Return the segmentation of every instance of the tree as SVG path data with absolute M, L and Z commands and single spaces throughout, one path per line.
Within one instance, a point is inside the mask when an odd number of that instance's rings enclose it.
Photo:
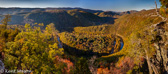
M 0 31 L 0 39 L 1 37 L 0 42 L 0 52 L 5 48 L 3 47 L 7 47 L 5 45 L 7 41 L 8 37 L 8 35 L 12 32 L 14 31 L 8 30 L 7 29 L 8 22 L 12 21 L 11 20 L 11 16 L 8 14 L 9 15 L 5 15 L 4 19 L 1 20 L 1 23 L 4 24 L 0 26 L 1 30 Z
M 149 72 L 149 74 L 153 74 L 153 70 L 154 72 L 153 68 L 155 67 L 152 67 L 153 63 L 152 65 L 151 59 L 153 56 L 154 54 L 155 56 L 155 49 L 152 42 L 153 38 L 154 37 L 155 37 L 157 33 L 153 32 L 150 32 L 154 29 L 152 28 L 146 28 L 148 29 L 144 28 L 146 29 L 141 30 L 136 33 L 132 33 L 129 37 L 130 40 L 128 41 L 130 45 L 131 46 L 126 47 L 130 49 L 129 51 L 129 55 L 132 57 L 134 57 L 136 62 L 134 63 L 137 63 L 138 66 L 141 61 L 139 58 L 147 59 L 146 60 L 148 66 Z
M 160 11 L 161 15 L 158 13 L 157 8 L 157 4 L 155 0 L 155 2 L 157 15 L 163 19 L 164 19 L 165 22 L 166 20 L 168 19 L 164 17 L 168 17 L 168 0 L 159 0 L 162 6 L 161 5 Z
M 18 34 L 13 42 L 8 42 L 7 44 L 7 48 L 5 51 L 5 58 L 4 62 L 6 67 L 4 68 L 11 69 L 15 69 L 30 70 L 34 72 L 32 73 L 56 73 L 61 72 L 61 69 L 64 69 L 60 66 L 58 67 L 59 63 L 61 65 L 65 65 L 60 63 L 62 62 L 57 62 L 56 58 L 55 57 L 57 54 L 58 56 L 63 54 L 63 48 L 58 48 L 58 44 L 56 38 L 52 38 L 54 37 L 50 35 L 52 34 L 48 32 L 43 33 L 40 27 L 34 27 L 34 29 L 31 28 L 29 23 L 25 25 L 26 30 L 25 32 L 23 31 Z M 45 34 L 48 33 L 50 34 Z
M 7 14 L 8 15 L 5 15 L 4 19 L 1 20 L 1 22 L 4 26 L 5 24 L 5 30 L 7 27 L 9 21 L 10 23 L 11 19 L 11 15 Z
M 79 62 L 78 60 L 75 66 L 76 67 L 75 71 L 75 74 L 91 74 L 90 70 L 89 69 L 88 64 L 86 58 L 81 57 L 79 60 Z
M 4 29 L 4 25 L 0 25 L 0 29 L 1 27 L 0 32 L 0 52 L 3 53 L 4 51 L 5 48 L 6 50 L 6 43 L 9 42 L 14 41 L 14 39 L 16 36 L 20 31 L 17 29 L 14 30 L 10 29 Z
M 90 71 L 92 74 L 97 74 L 97 66 L 94 65 L 94 63 L 97 57 L 95 56 L 91 57 L 91 58 L 88 63 Z
M 168 8 L 168 0 L 159 0 L 163 8 Z

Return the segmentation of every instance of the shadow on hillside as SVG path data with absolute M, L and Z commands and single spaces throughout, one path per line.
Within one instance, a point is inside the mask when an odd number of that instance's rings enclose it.
M 116 22 L 114 20 L 118 18 L 108 17 L 102 17 L 104 20 L 104 22 L 102 23 L 107 24 L 114 24 Z
M 96 60 L 97 62 L 105 60 L 105 61 L 109 62 L 113 62 L 114 63 L 118 61 L 120 57 L 124 56 L 122 55 L 114 55 L 116 56 L 103 57 L 101 57 Z
M 94 55 L 99 57 L 103 56 L 108 55 L 110 54 L 104 53 L 99 53 L 91 51 L 92 50 L 86 51 L 82 50 L 74 48 L 75 47 L 71 47 L 65 44 L 63 44 L 64 52 L 66 52 L 71 55 L 79 57 L 86 57 L 86 58 L 88 57 L 92 57 Z
M 114 20 L 118 18 L 106 17 L 101 17 L 102 20 L 101 21 L 97 21 L 97 23 L 95 20 L 94 24 L 92 24 L 88 23 L 91 25 L 86 25 L 80 26 L 82 25 L 77 25 L 69 27 L 65 26 L 60 26 L 58 27 L 62 27 L 57 29 L 61 32 L 65 32 L 64 31 L 70 32 L 74 31 L 74 27 L 86 27 L 93 26 L 97 26 L 105 24 L 114 24 L 116 22 Z M 92 20 L 92 22 L 93 22 L 93 21 Z

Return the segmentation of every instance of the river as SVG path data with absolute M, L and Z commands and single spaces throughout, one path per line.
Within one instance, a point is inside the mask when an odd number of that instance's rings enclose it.
M 61 48 L 62 48 L 62 44 L 61 43 L 60 38 L 61 37 L 57 36 L 58 43 L 58 47 Z
M 120 50 L 123 48 L 124 44 L 121 40 L 120 42 L 120 46 L 121 44 Z M 113 54 L 114 52 L 114 48 L 112 48 L 112 50 L 110 54 Z M 114 46 L 116 43 L 116 41 L 114 41 Z

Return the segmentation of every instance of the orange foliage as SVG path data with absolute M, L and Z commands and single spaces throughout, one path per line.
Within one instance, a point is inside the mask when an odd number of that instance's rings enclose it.
M 73 64 L 70 60 L 66 59 L 63 59 L 58 56 L 55 56 L 57 60 L 66 64 L 67 66 L 65 69 L 68 74 L 69 74 L 70 70 L 73 68 Z
M 106 68 L 104 68 L 103 66 L 99 66 L 101 67 L 97 69 L 97 74 L 125 74 L 130 70 L 132 70 L 134 66 L 134 62 L 133 59 L 132 59 L 129 57 L 124 57 L 120 59 L 117 64 L 113 65 L 115 64 L 113 63 L 110 64 L 110 69 Z
M 128 57 L 126 57 L 118 63 L 118 67 L 122 67 L 127 64 L 131 67 L 135 66 L 134 65 L 134 61 L 130 58 Z
M 97 70 L 97 74 L 111 74 L 109 69 L 108 71 L 108 68 L 98 68 Z
M 129 57 L 124 57 L 121 59 L 120 60 L 118 63 L 118 65 L 117 63 L 115 67 L 111 67 L 111 70 L 109 70 L 113 73 L 119 74 L 119 73 L 123 74 L 121 73 L 125 73 L 130 70 L 133 69 L 134 65 L 134 63 L 133 59 L 132 59 Z

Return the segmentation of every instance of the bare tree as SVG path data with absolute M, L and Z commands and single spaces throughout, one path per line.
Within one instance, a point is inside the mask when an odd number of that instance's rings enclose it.
M 93 56 L 89 61 L 88 65 L 89 65 L 90 72 L 93 74 L 97 74 L 97 68 L 94 64 L 96 57 L 97 56 Z

